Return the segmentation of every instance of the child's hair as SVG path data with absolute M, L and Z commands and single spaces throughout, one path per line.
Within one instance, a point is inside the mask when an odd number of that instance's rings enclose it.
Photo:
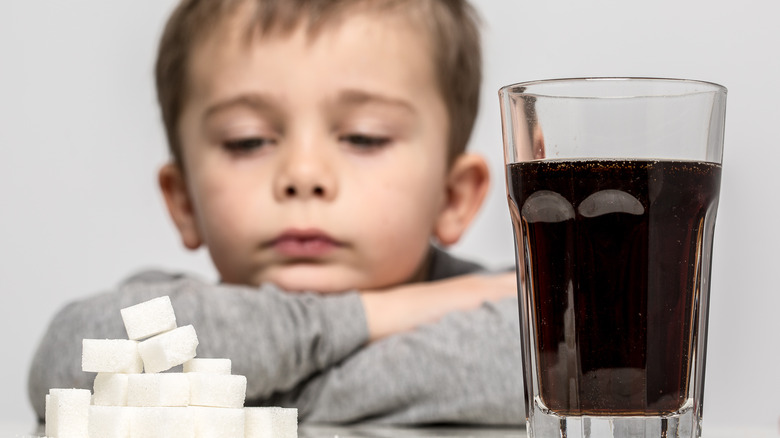
M 240 7 L 249 11 L 247 38 L 276 33 L 292 32 L 299 24 L 306 23 L 310 32 L 315 32 L 340 18 L 345 11 L 355 10 L 402 14 L 422 26 L 431 38 L 435 73 L 449 116 L 449 163 L 465 150 L 475 121 L 478 108 L 481 79 L 481 58 L 480 37 L 476 10 L 465 0 L 182 0 L 169 19 L 160 42 L 156 67 L 156 87 L 171 155 L 178 165 L 182 165 L 181 143 L 177 129 L 188 91 L 188 65 L 193 48 L 212 33 L 221 23 L 232 17 Z

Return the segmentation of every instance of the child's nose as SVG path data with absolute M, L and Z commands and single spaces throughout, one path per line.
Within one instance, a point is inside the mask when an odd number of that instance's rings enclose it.
M 335 197 L 337 186 L 335 175 L 321 157 L 304 154 L 290 154 L 283 164 L 276 181 L 274 190 L 276 198 L 281 201 L 296 199 L 318 199 L 329 200 Z

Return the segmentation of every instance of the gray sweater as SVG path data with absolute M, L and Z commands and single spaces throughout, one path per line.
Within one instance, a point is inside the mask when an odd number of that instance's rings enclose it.
M 451 313 L 437 322 L 368 344 L 368 331 L 360 296 L 355 292 L 333 295 L 285 292 L 268 283 L 258 288 L 205 282 L 193 276 L 149 271 L 131 277 L 114 290 L 69 304 L 54 317 L 34 357 L 30 371 L 28 385 L 30 400 L 39 418 L 44 417 L 44 398 L 50 388 L 91 388 L 95 374 L 81 371 L 81 340 L 87 338 L 127 338 L 119 309 L 159 296 L 170 295 L 179 325 L 194 324 L 199 340 L 197 357 L 222 357 L 232 359 L 233 373 L 247 376 L 247 406 L 297 406 L 301 423 L 371 423 L 404 425 L 454 423 L 504 425 L 525 424 L 517 300 L 512 298 L 486 303 L 476 310 Z M 480 267 L 435 249 L 429 281 L 479 271 Z

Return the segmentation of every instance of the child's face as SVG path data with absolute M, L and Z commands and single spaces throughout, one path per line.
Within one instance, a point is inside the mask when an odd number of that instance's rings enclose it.
M 196 48 L 190 68 L 190 87 L 180 125 L 184 166 L 183 218 L 174 217 L 187 247 L 206 245 L 224 282 L 256 285 L 269 280 L 288 290 L 336 291 L 385 287 L 410 281 L 418 275 L 447 202 L 447 112 L 435 78 L 427 39 L 401 21 L 360 14 L 324 29 L 312 39 L 301 27 L 290 35 L 263 37 L 248 44 L 242 26 L 227 26 Z

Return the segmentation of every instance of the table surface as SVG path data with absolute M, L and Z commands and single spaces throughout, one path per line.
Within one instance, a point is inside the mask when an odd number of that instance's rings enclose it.
M 298 438 L 526 438 L 525 428 L 448 427 L 404 428 L 362 426 L 329 426 L 299 425 Z M 749 427 L 710 429 L 705 424 L 702 438 L 775 438 L 780 437 L 780 431 L 763 429 L 753 429 Z M 43 430 L 24 422 L 0 420 L 0 437 L 7 438 L 33 438 L 43 436 Z

